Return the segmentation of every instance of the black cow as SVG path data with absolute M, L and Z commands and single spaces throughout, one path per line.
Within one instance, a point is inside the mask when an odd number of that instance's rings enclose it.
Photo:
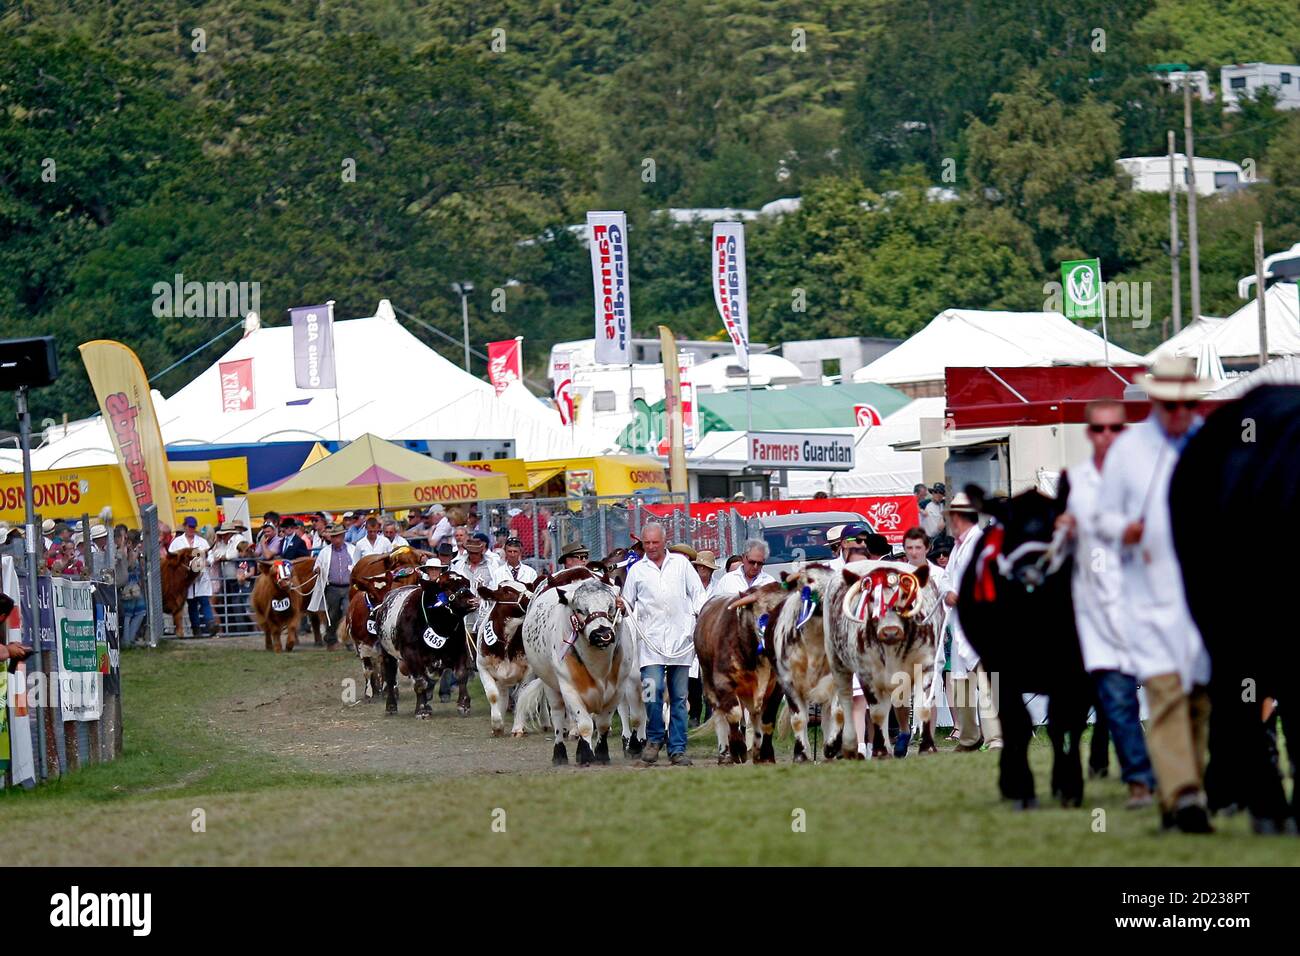
M 1049 498 L 1032 489 L 1009 499 L 986 498 L 979 486 L 968 485 L 965 490 L 977 509 L 995 519 L 976 546 L 977 552 L 958 586 L 958 609 L 963 629 L 997 686 L 996 702 L 1002 722 L 1004 739 L 999 778 L 1001 794 L 1023 809 L 1037 804 L 1027 753 L 1033 727 L 1021 696 L 1030 692 L 1049 696 L 1048 729 L 1054 752 L 1051 789 L 1065 806 L 1081 806 L 1083 794 L 1080 743 L 1094 693 L 1083 663 L 1074 617 L 1070 586 L 1072 560 L 1051 549 L 1056 519 L 1064 511 L 1069 481 L 1063 475 L 1057 498 Z M 1005 557 L 1031 542 L 1012 563 Z
M 1300 661 L 1300 643 L 1287 616 L 1286 589 L 1276 590 L 1257 566 L 1233 570 L 1220 561 L 1208 560 L 1205 531 L 1217 521 L 1245 520 L 1243 526 L 1256 527 L 1260 515 L 1267 515 L 1267 528 L 1284 536 L 1300 518 L 1300 387 L 1265 385 L 1214 411 L 1185 448 L 1172 478 L 1169 499 L 1175 548 L 1180 560 L 1189 608 L 1211 656 L 1210 760 L 1206 775 L 1207 798 L 1213 810 L 1238 805 L 1249 809 L 1257 833 L 1283 833 L 1300 820 L 1300 787 L 1294 787 L 1290 807 L 1261 710 L 1265 698 L 1277 698 L 1293 775 L 1300 759 L 1300 700 L 1284 698 L 1284 685 L 1292 680 Z
M 468 677 L 471 660 L 470 640 L 464 624 L 465 618 L 479 603 L 465 577 L 442 568 L 420 567 L 420 583 L 397 588 L 389 592 L 376 612 L 380 645 L 384 654 L 384 676 L 386 687 L 386 713 L 397 713 L 397 670 L 413 678 L 417 699 L 415 717 L 427 720 L 432 714 L 429 697 L 444 671 L 450 669 L 456 674 L 460 690 L 457 708 L 462 716 L 468 716 L 470 708 Z

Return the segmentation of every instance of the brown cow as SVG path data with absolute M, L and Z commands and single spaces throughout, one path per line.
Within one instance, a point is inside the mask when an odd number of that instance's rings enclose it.
M 367 555 L 357 561 L 352 570 L 352 584 L 344 617 L 339 628 L 339 638 L 342 643 L 352 645 L 363 665 L 364 697 L 370 699 L 383 689 L 381 663 L 382 653 L 378 645 L 376 620 L 373 613 L 395 583 L 413 583 L 416 579 L 413 575 L 424 558 L 412 548 L 400 548 L 385 555 Z
M 524 647 L 521 627 L 531 595 L 523 586 L 513 581 L 506 581 L 494 590 L 479 585 L 478 594 L 485 602 L 486 612 L 481 612 L 475 637 L 478 672 L 490 707 L 493 736 L 503 736 L 502 701 L 509 696 L 511 688 L 524 683 L 532 676 Z M 522 711 L 517 709 L 511 736 L 520 737 L 525 735 Z
M 741 715 L 748 714 L 754 733 L 753 759 L 755 763 L 775 761 L 772 737 L 780 697 L 773 650 L 765 635 L 770 618 L 788 595 L 787 587 L 777 582 L 748 590 L 736 598 L 716 597 L 705 604 L 698 617 L 694 638 L 704 692 L 713 709 L 719 747 L 718 758 L 720 764 L 744 762 L 746 750 Z
M 295 648 L 299 623 L 315 584 L 315 558 L 303 557 L 289 561 L 279 560 L 259 562 L 259 574 L 252 593 L 251 605 L 254 618 L 264 632 L 266 649 L 281 653 L 281 631 L 288 630 L 283 649 L 288 653 Z
M 198 549 L 185 548 L 174 552 L 170 552 L 163 557 L 161 564 L 161 585 L 163 611 L 173 618 L 175 635 L 179 638 L 183 635 L 182 623 L 187 604 L 186 595 L 189 587 L 197 579 L 199 572 L 192 569 L 190 565 L 194 558 L 201 553 Z

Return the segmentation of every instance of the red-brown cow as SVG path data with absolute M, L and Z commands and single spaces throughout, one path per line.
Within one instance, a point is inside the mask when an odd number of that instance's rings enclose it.
M 292 651 L 296 645 L 298 627 L 307 602 L 315 586 L 316 573 L 314 557 L 303 557 L 291 561 L 277 560 L 270 562 L 259 562 L 259 574 L 251 596 L 251 606 L 254 618 L 264 632 L 266 649 L 281 653 L 281 632 L 287 630 L 283 651 Z
M 183 634 L 182 623 L 187 603 L 186 597 L 189 587 L 197 578 L 200 572 L 193 569 L 191 565 L 195 558 L 202 553 L 197 549 L 185 548 L 165 555 L 161 562 L 161 583 L 163 611 L 173 618 L 175 635 L 179 638 Z

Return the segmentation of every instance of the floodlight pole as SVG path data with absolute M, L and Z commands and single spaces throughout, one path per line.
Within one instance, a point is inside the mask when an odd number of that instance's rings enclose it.
M 32 647 L 32 661 L 37 673 L 46 675 L 41 648 L 39 629 L 38 538 L 40 531 L 35 519 L 33 485 L 30 450 L 31 440 L 31 423 L 27 397 L 28 385 L 17 388 L 16 405 L 19 420 L 23 473 L 26 531 L 25 549 L 29 598 L 29 612 L 23 616 L 23 626 Z M 38 754 L 36 764 L 38 781 L 47 778 L 45 716 L 43 708 L 48 707 L 52 698 L 49 687 L 44 687 L 42 695 L 42 706 L 37 708 Z

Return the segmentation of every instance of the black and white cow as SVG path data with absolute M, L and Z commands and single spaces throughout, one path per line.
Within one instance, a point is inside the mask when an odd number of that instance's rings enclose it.
M 383 651 L 387 714 L 397 713 L 397 670 L 413 679 L 417 697 L 416 718 L 427 719 L 433 715 L 428 697 L 444 671 L 450 668 L 456 675 L 460 691 L 457 706 L 461 716 L 468 716 L 470 708 L 467 680 L 471 656 L 470 639 L 464 622 L 467 615 L 478 606 L 478 600 L 472 592 L 467 578 L 443 568 L 421 567 L 418 571 L 421 583 L 395 588 L 387 594 L 376 612 L 379 644 Z

